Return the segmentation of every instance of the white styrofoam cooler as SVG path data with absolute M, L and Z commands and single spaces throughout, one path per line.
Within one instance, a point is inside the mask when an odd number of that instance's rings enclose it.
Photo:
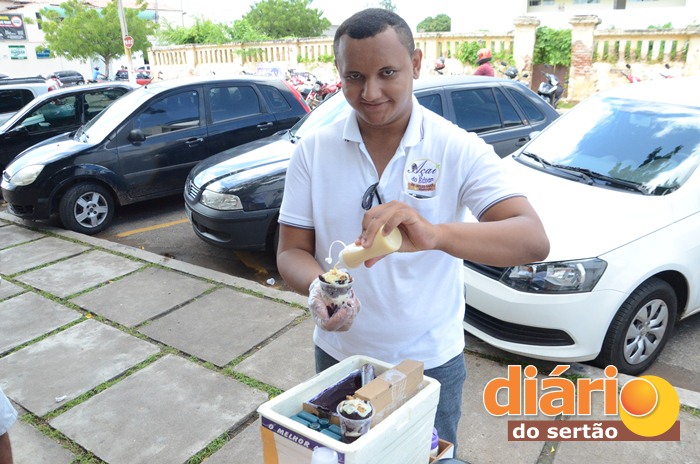
M 339 456 L 339 464 L 408 464 L 412 463 L 425 464 L 429 461 L 432 432 L 439 396 L 440 385 L 437 380 L 424 376 L 418 392 L 404 404 L 371 429 L 367 434 L 351 444 L 343 443 L 294 421 L 289 417 L 301 411 L 304 402 L 367 363 L 373 364 L 377 376 L 393 366 L 378 360 L 363 356 L 352 356 L 313 377 L 260 406 L 257 410 L 261 416 L 261 431 L 265 464 L 310 464 L 313 449 L 319 446 L 327 447 L 336 450 Z

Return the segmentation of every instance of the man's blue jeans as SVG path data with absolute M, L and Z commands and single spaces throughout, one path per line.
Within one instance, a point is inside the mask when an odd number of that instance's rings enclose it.
M 439 437 L 452 443 L 455 447 L 455 457 L 457 445 L 457 428 L 461 416 L 462 388 L 467 376 L 464 354 L 460 354 L 442 365 L 435 368 L 425 370 L 424 375 L 438 380 L 441 385 L 438 405 L 435 420 L 435 424 Z M 339 362 L 315 345 L 315 354 L 316 372 L 318 373 Z

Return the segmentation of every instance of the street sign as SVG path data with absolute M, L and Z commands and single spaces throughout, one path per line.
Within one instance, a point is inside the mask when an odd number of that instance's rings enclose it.
M 133 37 L 129 36 L 125 36 L 123 39 L 123 43 L 126 49 L 131 49 L 134 44 L 134 40 Z

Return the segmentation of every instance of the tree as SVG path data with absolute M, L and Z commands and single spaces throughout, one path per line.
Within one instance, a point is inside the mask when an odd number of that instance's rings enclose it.
M 234 41 L 241 42 L 250 42 L 270 40 L 270 37 L 257 30 L 245 19 L 242 19 L 234 21 L 232 37 Z
M 444 14 L 439 14 L 433 18 L 434 17 L 428 17 L 422 21 L 417 25 L 417 32 L 451 32 L 451 19 L 448 15 Z
M 109 62 L 125 55 L 119 18 L 117 0 L 113 0 L 100 10 L 91 7 L 77 0 L 70 0 L 60 4 L 64 14 L 54 10 L 45 9 L 41 10 L 42 20 L 42 28 L 46 42 L 40 47 L 49 49 L 52 56 L 58 56 L 85 61 L 101 57 L 105 64 L 106 74 L 109 75 Z M 132 50 L 142 52 L 145 56 L 151 44 L 147 38 L 156 30 L 156 23 L 137 16 L 148 7 L 144 0 L 138 0 L 136 9 L 123 9 L 129 35 L 135 40 Z
M 251 6 L 250 10 L 243 18 L 253 29 L 273 39 L 292 37 L 312 37 L 319 36 L 331 26 L 330 20 L 322 16 L 323 12 L 309 7 L 313 0 L 263 0 Z
M 555 66 L 559 66 L 569 67 L 571 63 L 571 29 L 561 29 L 559 30 L 544 26 L 536 29 L 536 40 L 534 49 L 533 64 L 547 64 Z
M 390 0 L 379 0 L 378 5 L 379 8 L 382 8 L 388 10 L 392 12 L 396 12 L 396 7 L 392 1 Z
M 172 25 L 166 22 L 161 28 L 158 33 L 158 40 L 161 44 L 172 45 L 197 44 L 219 44 L 235 42 L 249 42 L 270 40 L 270 38 L 252 28 L 248 22 L 243 19 L 234 21 L 232 25 L 212 21 L 207 19 L 195 18 L 195 24 L 187 28 Z

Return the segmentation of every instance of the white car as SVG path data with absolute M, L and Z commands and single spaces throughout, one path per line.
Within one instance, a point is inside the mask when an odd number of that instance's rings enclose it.
M 700 78 L 677 78 L 622 86 L 589 99 L 570 110 L 517 152 L 503 160 L 541 217 L 552 245 L 547 261 L 504 269 L 465 262 L 464 274 L 467 304 L 464 326 L 467 332 L 505 351 L 558 362 L 591 361 L 603 366 L 613 363 L 621 372 L 633 375 L 643 372 L 658 357 L 678 320 L 700 311 L 700 169 Z
M 40 77 L 30 77 L 26 78 L 4 78 L 0 79 L 0 125 L 6 121 L 20 109 L 37 97 L 52 90 L 56 90 L 60 87 L 53 80 Z

